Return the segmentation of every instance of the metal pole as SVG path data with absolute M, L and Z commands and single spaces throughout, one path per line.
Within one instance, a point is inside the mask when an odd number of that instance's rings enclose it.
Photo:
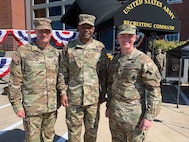
M 177 100 L 177 108 L 179 108 L 179 104 L 180 90 L 180 86 L 181 80 L 182 66 L 182 59 L 180 59 L 180 63 L 179 74 L 178 87 Z
M 28 41 L 30 44 L 31 40 L 31 32 L 30 34 L 31 30 L 31 0 L 25 0 L 25 7 L 26 21 L 26 25 L 28 33 Z

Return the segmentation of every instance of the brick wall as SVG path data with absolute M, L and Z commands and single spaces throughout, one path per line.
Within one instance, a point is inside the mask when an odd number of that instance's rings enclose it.
M 189 38 L 189 0 L 183 0 L 183 3 L 177 4 L 173 4 L 171 5 L 174 10 L 178 16 L 181 22 L 181 40 L 188 40 Z
M 11 5 L 10 1 L 11 2 L 10 0 L 5 0 L 7 1 L 0 0 L 1 5 L 0 3 L 0 10 L 1 8 L 0 13 L 0 28 L 3 29 L 10 29 L 12 26 L 12 20 L 11 9 Z
M 0 29 L 26 29 L 25 18 L 25 4 L 24 0 L 0 0 L 0 19 Z M 18 44 L 12 36 L 8 36 L 8 37 L 5 41 L 5 42 L 0 45 L 0 49 L 2 49 L 6 51 L 10 51 L 15 50 L 18 46 Z
M 24 0 L 13 0 L 11 1 L 12 9 L 12 29 L 25 29 L 26 25 L 25 27 L 26 24 L 25 23 L 25 4 Z

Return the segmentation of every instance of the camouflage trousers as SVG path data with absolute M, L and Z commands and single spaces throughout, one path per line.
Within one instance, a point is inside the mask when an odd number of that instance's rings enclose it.
M 110 129 L 112 137 L 112 142 L 144 142 L 146 134 L 146 132 L 141 130 L 137 128 L 136 127 L 126 123 L 127 122 L 121 122 L 110 119 L 109 120 Z
M 109 125 L 112 137 L 112 142 L 144 142 L 146 136 L 146 132 L 139 129 L 138 127 L 144 114 L 145 106 L 143 103 L 135 103 L 137 104 L 127 103 L 127 102 L 115 99 L 112 99 L 110 103 L 109 110 Z
M 92 104 L 94 105 L 82 106 L 70 106 L 66 107 L 66 122 L 68 129 L 68 141 L 71 142 L 80 142 L 82 129 L 82 123 L 84 122 L 85 129 L 84 138 L 84 142 L 96 142 L 98 125 L 99 119 L 99 107 L 101 107 L 97 104 Z
M 25 131 L 25 142 L 53 142 L 53 141 L 55 134 L 54 126 L 57 118 L 57 111 L 53 111 L 55 112 L 46 113 L 38 115 L 32 116 L 27 116 L 27 117 L 23 119 L 23 123 Z

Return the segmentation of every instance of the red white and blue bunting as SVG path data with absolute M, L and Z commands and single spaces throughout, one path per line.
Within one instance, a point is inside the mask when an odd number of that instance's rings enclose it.
M 78 33 L 77 32 L 69 31 L 63 31 L 53 30 L 52 32 L 53 36 L 52 36 L 54 40 L 56 45 L 58 46 L 62 46 L 68 43 L 68 41 L 74 40 L 74 39 L 78 37 Z
M 13 30 L 12 33 L 16 41 L 21 45 L 27 44 L 28 42 L 28 31 L 26 30 Z M 36 36 L 35 32 L 33 31 L 34 30 L 30 31 L 31 40 L 35 40 Z
M 7 30 L 0 30 L 0 43 L 3 43 L 8 35 L 8 34 Z
M 10 58 L 4 57 L 0 57 L 0 78 L 1 78 L 7 75 L 10 71 L 10 66 L 9 66 L 11 62 L 12 59 Z
M 0 32 L 0 44 L 4 42 L 9 34 L 12 35 L 19 44 L 19 45 L 23 45 L 28 43 L 28 31 L 26 30 L 21 30 L 5 29 L 1 29 Z M 63 46 L 67 44 L 69 42 L 67 41 L 73 40 L 78 37 L 78 33 L 73 31 L 69 31 L 53 30 L 52 33 L 52 38 L 57 46 Z M 10 58 L 4 57 L 0 57 L 0 78 L 2 78 L 7 75 L 10 71 L 10 67 L 9 66 L 11 62 L 12 59 Z M 36 35 L 33 29 L 30 31 L 31 41 L 34 41 L 36 39 Z
M 28 31 L 26 30 L 20 30 L 6 29 L 8 30 L 5 29 L 1 30 L 0 31 L 0 43 L 4 42 L 6 38 L 8 35 L 9 34 L 13 35 L 13 36 L 17 42 L 21 45 L 23 45 L 27 43 L 28 43 Z M 77 38 L 78 34 L 77 32 L 71 31 L 54 30 L 52 32 L 52 38 L 57 46 L 62 46 L 67 44 L 68 42 L 69 41 L 74 39 Z M 35 32 L 33 31 L 35 30 L 31 30 L 30 33 L 32 42 L 34 39 L 35 41 L 36 36 Z

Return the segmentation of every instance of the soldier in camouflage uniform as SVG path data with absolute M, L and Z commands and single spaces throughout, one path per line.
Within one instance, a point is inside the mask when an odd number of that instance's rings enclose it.
M 68 43 L 67 47 L 64 48 L 64 58 L 63 62 L 64 66 L 64 72 L 65 82 L 67 85 L 66 91 L 62 98 L 62 102 L 63 106 L 66 106 L 66 121 L 68 129 L 68 138 L 69 142 L 80 142 L 81 133 L 82 129 L 82 123 L 84 122 L 85 129 L 84 140 L 86 142 L 96 142 L 97 133 L 99 118 L 99 104 L 105 101 L 106 88 L 106 79 L 107 57 L 104 45 L 100 42 L 92 38 L 95 28 L 94 26 L 95 18 L 93 15 L 83 14 L 79 14 L 79 23 L 78 27 L 79 35 L 78 39 L 75 40 Z
M 136 32 L 136 27 L 132 25 L 121 25 L 117 36 L 121 51 L 113 59 L 110 63 L 108 70 L 108 94 L 106 115 L 109 119 L 110 130 L 112 135 L 112 142 L 142 142 L 145 140 L 146 132 L 150 128 L 155 117 L 160 111 L 161 101 L 160 80 L 161 78 L 157 67 L 151 59 L 145 54 L 134 47 L 134 43 L 137 37 Z
M 52 34 L 51 20 L 44 18 L 36 18 L 34 21 L 36 36 L 37 34 L 37 38 L 35 42 L 18 47 L 15 53 L 12 58 L 10 68 L 9 90 L 8 95 L 9 99 L 17 116 L 23 118 L 23 123 L 25 131 L 25 142 L 52 142 L 54 138 L 55 132 L 54 127 L 57 116 L 57 89 L 61 94 L 63 87 L 63 75 L 59 71 L 59 63 L 61 59 L 61 54 L 57 49 L 50 45 L 49 41 L 50 41 Z
M 165 63 L 166 61 L 165 56 L 166 55 L 162 54 L 162 50 L 163 49 L 159 48 L 157 50 L 157 55 L 155 56 L 155 60 L 154 61 L 158 68 L 161 75 L 162 75 L 162 72 L 165 68 Z

